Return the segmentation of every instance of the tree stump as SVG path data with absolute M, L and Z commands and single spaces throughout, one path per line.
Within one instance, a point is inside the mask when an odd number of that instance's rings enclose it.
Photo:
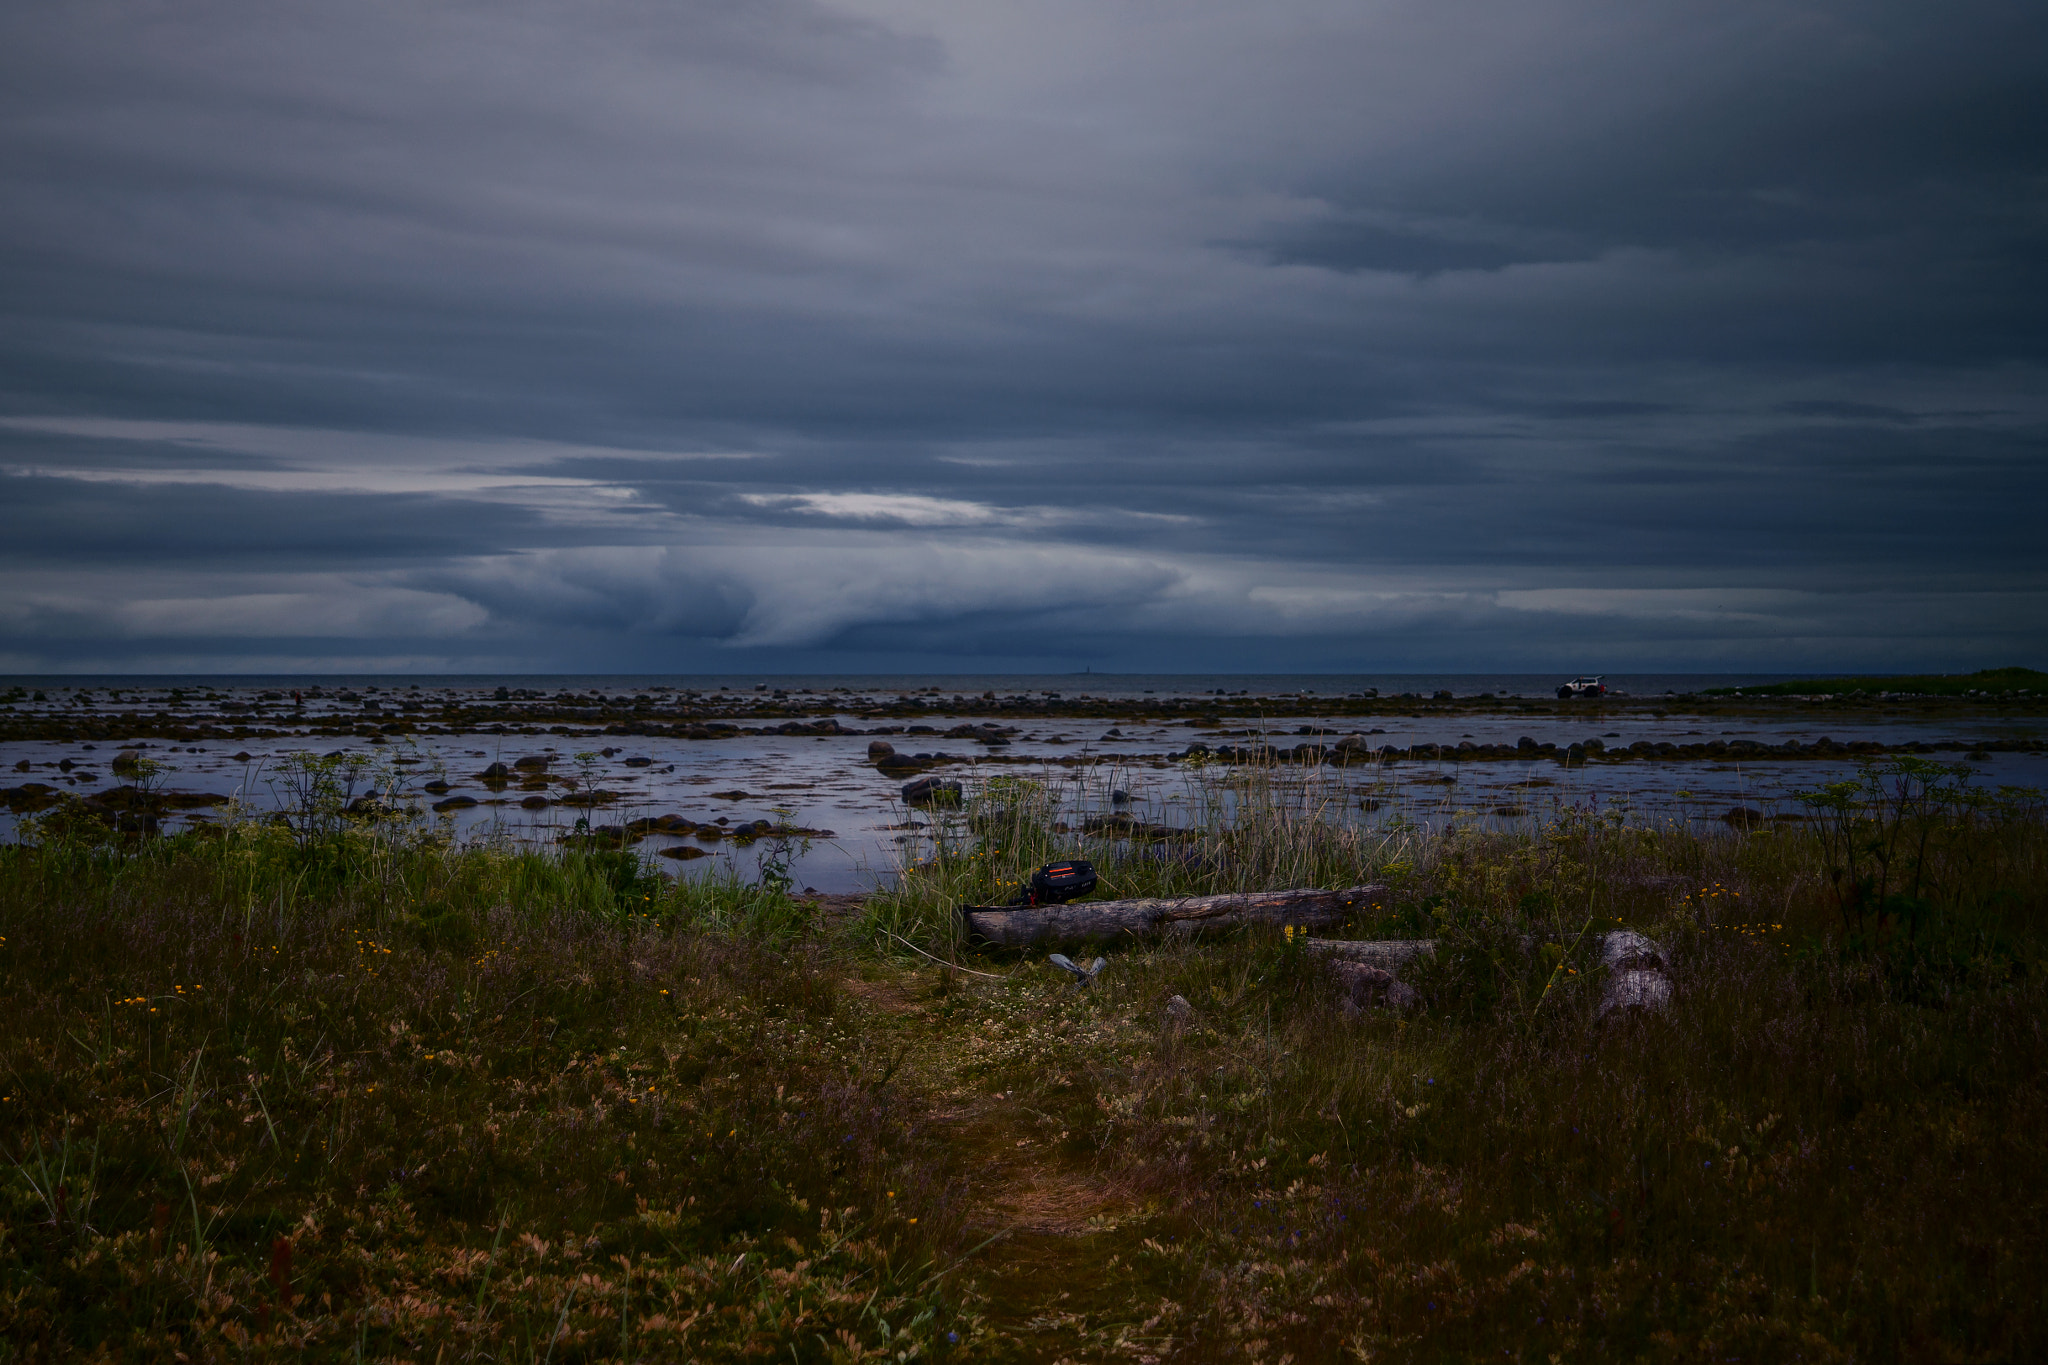
M 1674 989 L 1666 972 L 1668 964 L 1662 947 L 1647 937 L 1629 929 L 1606 934 L 1602 944 L 1602 962 L 1608 973 L 1596 1015 L 1597 1022 L 1619 1017 L 1636 1017 L 1661 1012 L 1669 1006 Z

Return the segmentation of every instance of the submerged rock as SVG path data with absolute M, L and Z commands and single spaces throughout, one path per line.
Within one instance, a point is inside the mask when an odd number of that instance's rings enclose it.
M 962 784 L 956 780 L 925 777 L 904 785 L 901 789 L 901 798 L 906 805 L 917 806 L 958 805 L 962 799 L 963 791 Z

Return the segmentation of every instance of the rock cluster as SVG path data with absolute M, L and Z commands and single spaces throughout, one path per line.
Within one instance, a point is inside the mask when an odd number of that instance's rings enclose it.
M 127 835 L 153 835 L 158 832 L 160 818 L 171 811 L 199 810 L 226 803 L 230 798 L 215 793 L 151 791 L 126 784 L 82 794 L 40 782 L 29 782 L 0 790 L 0 804 L 15 814 L 29 814 L 61 807 L 81 817 Z
M 745 846 L 763 838 L 824 839 L 837 837 L 833 831 L 816 829 L 762 819 L 734 822 L 728 817 L 710 821 L 696 821 L 673 813 L 655 817 L 646 817 L 619 824 L 607 824 L 559 836 L 558 843 L 622 848 L 639 842 L 652 835 L 692 837 L 703 843 L 731 842 Z M 682 846 L 659 849 L 663 856 L 685 859 L 702 856 L 703 851 Z

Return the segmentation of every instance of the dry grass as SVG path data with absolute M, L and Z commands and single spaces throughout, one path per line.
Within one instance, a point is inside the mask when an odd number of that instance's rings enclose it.
M 499 899 L 525 871 L 436 854 L 408 876 L 474 881 L 495 895 L 441 897 L 427 916 L 359 873 L 354 895 L 298 899 L 281 919 L 220 894 L 235 850 L 188 843 L 117 861 L 60 850 L 5 849 L 0 1131 L 8 1235 L 1 1246 L 0 1349 L 25 1358 L 65 1358 L 98 1350 L 144 1358 L 244 1356 L 573 1360 L 622 1355 L 738 1357 L 788 1341 L 836 1341 L 841 1352 L 974 1330 L 888 1190 L 925 1191 L 911 1119 L 846 1005 L 837 969 L 813 946 L 780 951 L 743 938 L 668 927 L 617 897 L 605 913 L 512 906 Z M 267 850 L 284 892 L 297 857 Z

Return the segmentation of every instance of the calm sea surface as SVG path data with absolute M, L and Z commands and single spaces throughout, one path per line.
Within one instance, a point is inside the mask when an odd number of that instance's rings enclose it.
M 348 687 L 494 688 L 500 685 L 550 690 L 599 688 L 608 691 L 657 686 L 699 690 L 773 688 L 822 692 L 842 688 L 869 693 L 913 692 L 932 688 L 965 694 L 1057 691 L 1110 697 L 1149 694 L 1188 696 L 1218 692 L 1275 695 L 1306 693 L 1327 697 L 1375 689 L 1385 695 L 1450 690 L 1461 696 L 1500 692 L 1548 697 L 1565 677 L 1558 674 L 1463 673 L 1419 674 L 934 674 L 780 675 L 776 674 L 382 675 L 364 673 L 321 675 L 24 675 L 0 677 L 0 686 L 161 688 L 196 686 L 285 689 Z M 1637 697 L 1781 681 L 1799 674 L 1605 674 L 1609 687 Z

